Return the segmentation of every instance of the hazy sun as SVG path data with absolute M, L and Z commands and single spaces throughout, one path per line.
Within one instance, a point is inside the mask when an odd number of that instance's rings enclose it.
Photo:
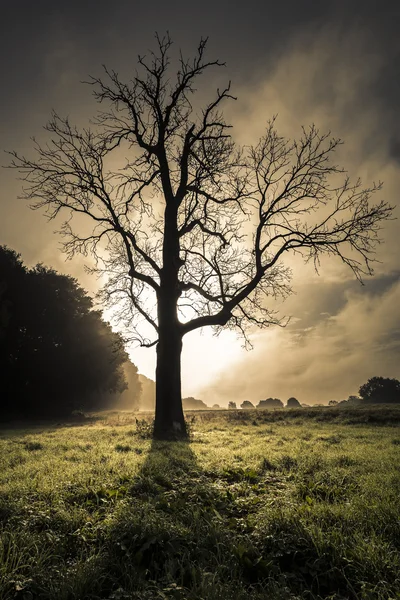
M 195 396 L 197 392 L 209 384 L 219 372 L 223 371 L 243 353 L 240 341 L 234 332 L 224 331 L 217 337 L 213 336 L 211 329 L 205 329 L 201 331 L 194 331 L 184 337 L 182 357 L 182 396 Z M 155 380 L 156 354 L 155 348 L 133 348 L 129 351 L 131 359 L 138 368 L 139 372 Z

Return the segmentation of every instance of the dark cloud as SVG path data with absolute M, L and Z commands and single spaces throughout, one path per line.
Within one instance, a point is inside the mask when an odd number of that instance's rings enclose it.
M 400 137 L 391 136 L 390 140 L 389 141 L 389 154 L 396 162 L 400 164 Z
M 149 46 L 153 32 L 169 30 L 179 45 L 192 46 L 200 36 L 210 36 L 211 49 L 230 63 L 231 72 L 243 77 L 250 75 L 254 67 L 261 65 L 273 66 L 279 56 L 292 50 L 299 32 L 309 31 L 316 36 L 322 28 L 336 28 L 345 35 L 347 31 L 372 30 L 371 51 L 391 57 L 381 75 L 380 94 L 386 98 L 394 85 L 398 93 L 398 78 L 394 76 L 392 61 L 398 55 L 399 47 L 394 15 L 396 9 L 388 3 L 356 0 L 352 2 L 338 1 L 334 2 L 296 1 L 271 3 L 251 0 L 244 5 L 236 5 L 226 1 L 214 2 L 210 0 L 189 4 L 181 0 L 174 2 L 152 2 L 120 0 L 113 4 L 103 1 L 80 2 L 73 0 L 67 3 L 45 1 L 30 3 L 16 3 L 3 3 L 0 42 L 2 78 L 11 93 L 1 96 L 11 109 L 14 96 L 44 95 L 44 88 L 52 84 L 47 67 L 48 56 L 66 45 L 79 57 L 79 64 L 82 69 L 93 69 L 103 62 L 115 61 L 118 68 L 132 61 L 138 52 L 144 52 Z M 59 61 L 59 68 L 67 68 L 66 64 Z
M 356 279 L 346 279 L 339 281 L 315 281 L 297 285 L 295 294 L 287 300 L 283 308 L 286 313 L 295 315 L 294 321 L 288 325 L 288 329 L 297 332 L 307 331 L 321 321 L 329 319 L 339 314 L 344 308 L 348 302 L 358 296 L 371 299 L 379 298 L 400 282 L 400 270 L 366 279 L 363 286 Z

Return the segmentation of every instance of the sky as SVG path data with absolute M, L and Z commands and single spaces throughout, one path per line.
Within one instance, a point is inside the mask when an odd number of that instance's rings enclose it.
M 39 138 L 53 108 L 83 126 L 97 108 L 88 87 L 80 83 L 92 75 L 100 75 L 102 63 L 128 76 L 136 66 L 136 56 L 154 45 L 154 32 L 169 32 L 175 44 L 188 54 L 193 53 L 201 36 L 209 36 L 209 55 L 228 63 L 222 74 L 203 82 L 207 89 L 232 80 L 232 91 L 239 99 L 226 111 L 236 140 L 244 144 L 258 139 L 268 119 L 277 113 L 278 132 L 291 137 L 298 136 L 301 126 L 313 123 L 345 141 L 338 158 L 352 177 L 361 176 L 365 184 L 381 180 L 385 183 L 380 197 L 397 207 L 400 184 L 400 37 L 400 10 L 395 2 L 350 1 L 318 2 L 289 0 L 275 3 L 250 0 L 237 8 L 231 2 L 205 0 L 201 3 L 115 0 L 112 4 L 103 0 L 65 3 L 24 0 L 18 3 L 1 2 L 0 45 L 0 150 L 15 150 L 29 154 L 33 137 Z M 185 338 L 182 365 L 183 394 L 201 398 L 208 404 L 259 400 L 271 396 L 285 400 L 292 395 L 309 404 L 345 399 L 373 375 L 400 378 L 400 251 L 399 222 L 395 220 L 385 224 L 374 275 L 362 287 L 340 263 L 328 261 L 322 263 L 319 275 L 308 265 L 289 259 L 293 274 L 293 293 L 280 308 L 281 314 L 292 317 L 286 328 L 273 328 L 252 334 L 253 351 L 247 352 L 233 332 L 222 333 L 217 339 L 208 331 L 192 333 Z M 14 171 L 0 169 L 0 242 L 20 252 L 28 266 L 40 262 L 75 276 L 86 289 L 95 293 L 97 282 L 84 272 L 84 257 L 65 262 L 53 224 L 17 198 L 22 188 Z M 154 379 L 155 350 L 130 348 L 131 357 L 142 373 Z M 2 165 L 8 162 L 7 155 L 2 153 Z

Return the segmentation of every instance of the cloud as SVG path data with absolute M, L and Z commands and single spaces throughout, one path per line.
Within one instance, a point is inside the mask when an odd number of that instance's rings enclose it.
M 254 402 L 269 396 L 287 398 L 293 395 L 303 402 L 313 403 L 345 398 L 350 394 L 357 393 L 359 386 L 374 375 L 400 377 L 400 297 L 398 224 L 389 222 L 382 233 L 385 243 L 377 249 L 376 275 L 362 287 L 354 280 L 345 265 L 329 259 L 323 261 L 318 278 L 310 267 L 290 258 L 288 262 L 293 271 L 293 286 L 297 294 L 288 299 L 282 307 L 283 313 L 293 315 L 293 322 L 285 329 L 273 329 L 253 334 L 255 351 L 245 354 L 217 375 L 210 384 L 197 391 L 197 396 L 224 404 L 231 400 L 239 402 L 248 399 Z M 270 72 L 259 71 L 257 83 L 249 90 L 239 90 L 238 96 L 243 98 L 232 111 L 232 118 L 243 142 L 252 141 L 260 135 L 260 124 L 273 114 L 278 114 L 277 129 L 289 138 L 298 135 L 300 126 L 314 123 L 323 131 L 329 130 L 346 141 L 338 156 L 338 163 L 343 164 L 353 177 L 361 176 L 365 184 L 381 180 L 385 182 L 382 197 L 396 206 L 400 179 L 400 168 L 394 139 L 397 125 L 390 110 L 386 110 L 378 85 L 386 58 L 379 53 L 376 42 L 368 32 L 339 29 L 331 26 L 322 29 L 319 35 L 300 34 Z
M 270 396 L 286 399 L 294 394 L 303 403 L 327 402 L 331 399 L 340 400 L 358 392 L 358 387 L 373 375 L 400 376 L 400 278 L 397 273 L 374 281 L 376 285 L 366 292 L 363 288 L 357 289 L 351 284 L 330 284 L 327 301 L 322 303 L 316 284 L 301 288 L 296 298 L 298 306 L 296 323 L 283 330 L 271 330 L 256 337 L 256 349 L 232 364 L 209 385 L 201 390 L 201 397 L 227 404 L 228 400 L 241 401 L 248 399 L 254 402 Z M 321 307 L 328 308 L 330 312 L 321 312 Z

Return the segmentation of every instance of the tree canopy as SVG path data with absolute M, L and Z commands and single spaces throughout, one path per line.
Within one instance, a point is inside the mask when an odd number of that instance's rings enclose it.
M 283 408 L 283 403 L 280 399 L 271 397 L 264 400 L 262 400 L 258 403 L 256 408 L 260 409 L 279 408 Z
M 359 388 L 359 393 L 364 402 L 371 403 L 400 403 L 400 381 L 393 378 L 387 378 L 375 376 L 371 378 Z
M 299 401 L 294 397 L 290 397 L 287 401 L 287 405 L 286 403 L 287 408 L 297 408 L 301 407 L 301 405 Z
M 246 400 L 240 405 L 242 409 L 253 409 L 255 408 L 252 402 Z
M 185 397 L 187 398 L 183 398 L 183 409 L 186 410 L 207 410 L 209 407 L 202 400 L 194 398 L 195 397 Z

